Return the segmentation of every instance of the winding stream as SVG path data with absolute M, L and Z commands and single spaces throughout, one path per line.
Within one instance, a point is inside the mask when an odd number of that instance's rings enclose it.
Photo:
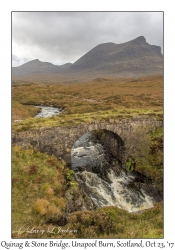
M 38 118 L 45 117 L 45 118 L 59 115 L 62 111 L 62 109 L 53 107 L 39 106 L 34 106 L 37 108 L 41 108 L 40 114 L 39 112 L 34 118 Z

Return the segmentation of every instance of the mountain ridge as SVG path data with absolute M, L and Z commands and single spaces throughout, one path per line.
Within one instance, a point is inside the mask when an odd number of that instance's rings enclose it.
M 99 77 L 107 75 L 112 77 L 115 76 L 131 76 L 135 77 L 158 74 L 163 74 L 163 57 L 160 46 L 150 45 L 146 40 L 144 36 L 140 36 L 132 40 L 124 43 L 118 44 L 111 42 L 99 44 L 86 53 L 76 61 L 73 64 L 69 63 L 60 66 L 47 62 L 42 62 L 37 59 L 28 62 L 20 66 L 12 68 L 12 77 L 16 76 L 29 76 L 50 73 L 50 78 L 53 73 L 58 74 L 58 77 L 69 78 L 73 77 L 78 78 L 84 77 L 84 78 L 92 76 Z
M 45 72 L 52 73 L 59 73 L 64 70 L 69 68 L 72 64 L 71 63 L 67 63 L 59 66 L 57 65 L 55 65 L 49 62 L 43 62 L 38 59 L 34 59 L 21 65 L 22 66 L 12 67 L 12 76 L 15 75 L 25 75 L 29 73 L 29 74 L 34 73 L 40 72 L 47 73 Z

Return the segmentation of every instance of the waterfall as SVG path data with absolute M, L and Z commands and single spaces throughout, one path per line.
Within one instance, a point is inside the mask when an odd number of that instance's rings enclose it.
M 130 188 L 128 184 L 131 182 L 129 176 L 121 176 L 117 177 L 113 171 L 114 170 L 110 170 L 108 176 L 111 183 L 109 183 L 101 178 L 96 174 L 91 172 L 85 171 L 81 173 L 75 173 L 76 178 L 80 185 L 86 192 L 89 195 L 96 207 L 111 206 L 116 206 L 119 208 L 126 210 L 130 212 L 135 212 L 141 210 L 147 209 L 153 207 L 153 199 L 144 193 L 144 190 L 140 189 L 141 190 L 134 188 Z
M 146 191 L 145 186 L 140 183 L 140 175 L 142 178 L 142 182 L 147 179 L 137 171 L 127 172 L 121 167 L 121 163 L 107 150 L 93 134 L 89 132 L 82 136 L 74 145 L 72 149 L 72 167 L 75 171 L 75 175 L 76 179 L 85 193 L 89 196 L 93 203 L 96 208 L 106 206 L 116 206 L 129 212 L 135 212 L 153 207 L 154 197 L 150 191 L 150 194 Z M 151 187 L 149 190 L 154 190 L 153 194 L 157 193 L 152 184 L 146 184 L 147 187 Z

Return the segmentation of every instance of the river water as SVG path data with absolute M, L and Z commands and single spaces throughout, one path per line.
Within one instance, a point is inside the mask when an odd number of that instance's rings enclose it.
M 114 162 L 114 158 L 111 153 L 107 151 L 99 141 L 94 138 L 90 132 L 82 136 L 74 145 L 71 152 L 72 166 L 75 172 L 75 176 L 81 187 L 91 199 L 95 207 L 112 206 L 116 206 L 122 209 L 126 210 L 130 212 L 135 212 L 153 207 L 154 197 L 146 191 L 149 187 L 152 191 L 154 188 L 151 184 L 149 185 L 146 184 L 140 185 L 137 180 L 140 173 L 136 171 L 131 172 L 127 172 L 123 170 L 115 158 L 115 169 L 112 166 Z M 144 185 L 148 188 L 145 191 Z M 119 171 L 115 171 L 118 167 Z
M 40 114 L 39 112 L 35 117 L 36 118 L 45 117 L 45 118 L 54 116 L 59 115 L 62 111 L 63 110 L 58 108 L 52 107 L 40 106 L 36 106 L 34 107 L 41 108 Z
M 154 197 L 147 192 L 145 190 L 137 181 L 139 172 L 135 172 L 127 173 L 121 168 L 120 163 L 112 154 L 109 150 L 106 149 L 93 133 L 89 132 L 81 137 L 77 140 L 72 148 L 71 155 L 71 161 L 72 167 L 75 172 L 75 176 L 81 187 L 84 191 L 90 198 L 96 208 L 106 206 L 116 206 L 122 209 L 126 210 L 130 212 L 135 212 L 153 207 Z M 35 118 L 46 117 L 50 117 L 58 115 L 62 112 L 62 109 L 51 107 L 40 106 L 36 106 L 37 108 L 41 108 L 41 112 L 36 115 Z M 156 193 L 153 186 L 146 185 L 146 188 L 155 191 L 152 193 Z

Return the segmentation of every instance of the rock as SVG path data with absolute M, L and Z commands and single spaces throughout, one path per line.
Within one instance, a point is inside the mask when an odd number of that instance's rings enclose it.
M 67 201 L 66 206 L 65 213 L 68 215 L 76 211 L 90 210 L 94 210 L 96 208 L 93 202 L 87 194 L 81 189 L 76 189 L 78 190 L 74 190 L 74 192 L 70 193 L 70 190 L 67 191 L 65 197 Z
M 114 134 L 109 131 L 102 131 L 98 130 L 91 133 L 87 133 L 81 137 L 74 145 L 72 149 L 72 166 L 75 171 L 76 169 L 75 177 L 83 191 L 91 200 L 96 207 L 109 206 L 116 206 L 131 212 L 146 209 L 153 207 L 153 202 L 161 201 L 162 198 L 158 190 L 152 183 L 152 179 L 134 170 L 127 173 L 126 169 L 122 167 L 122 162 L 117 157 L 119 156 L 118 151 L 123 155 L 124 146 L 124 142 Z M 78 197 L 78 202 L 75 207 L 83 207 Z

